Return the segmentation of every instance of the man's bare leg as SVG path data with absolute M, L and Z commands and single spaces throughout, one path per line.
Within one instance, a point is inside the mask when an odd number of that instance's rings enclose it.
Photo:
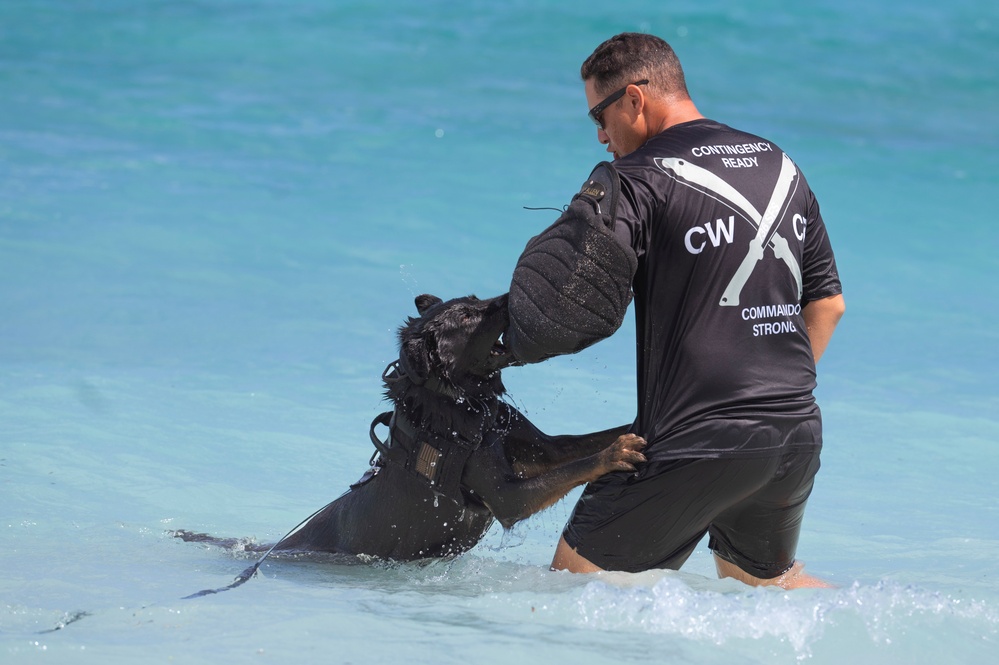
M 764 579 L 755 577 L 747 573 L 733 564 L 722 559 L 715 554 L 714 558 L 718 574 L 720 578 L 730 577 L 752 586 L 778 586 L 785 589 L 808 588 L 835 588 L 834 586 L 816 577 L 803 573 L 804 563 L 796 562 L 789 571 L 773 579 Z
M 719 578 L 730 577 L 752 586 L 778 586 L 785 589 L 806 588 L 835 588 L 835 586 L 803 572 L 804 564 L 797 561 L 790 570 L 777 578 L 769 579 L 758 578 L 750 575 L 733 564 L 714 556 Z M 574 573 L 591 573 L 604 570 L 586 559 L 568 545 L 564 538 L 560 538 L 551 566 L 552 571 L 567 570 Z
M 566 543 L 564 537 L 559 540 L 550 569 L 554 571 L 565 570 L 574 573 L 586 573 L 599 572 L 603 570 L 580 555 Z

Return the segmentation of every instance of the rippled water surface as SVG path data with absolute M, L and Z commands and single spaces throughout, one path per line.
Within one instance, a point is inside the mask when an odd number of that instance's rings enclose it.
M 0 658 L 5 662 L 385 662 L 508 662 L 844 663 L 991 662 L 999 631 L 998 510 L 997 239 L 999 10 L 967 0 L 945 3 L 818 2 L 806 9 L 777 2 L 575 3 L 232 1 L 10 1 L 0 5 L 0 591 Z M 505 534 L 497 525 L 474 550 L 454 561 L 400 565 L 267 560 L 259 576 L 237 590 L 189 601 L 180 597 L 230 582 L 252 559 L 175 541 L 165 533 L 177 527 L 271 542 L 360 477 L 371 454 L 367 426 L 382 409 L 380 374 L 396 355 L 394 333 L 420 293 L 491 296 L 505 291 L 519 250 L 552 216 L 525 207 L 561 207 L 603 155 L 586 115 L 577 66 L 598 42 L 621 29 L 653 31 L 672 42 L 685 64 L 692 94 L 705 115 L 771 138 L 796 157 L 821 201 L 842 272 L 849 310 L 818 370 L 826 428 L 823 468 L 807 514 L 798 555 L 839 589 L 786 593 L 717 580 L 704 543 L 681 572 L 571 576 L 546 570 L 575 495 Z M 633 328 L 630 320 L 616 336 L 576 356 L 504 373 L 511 400 L 547 432 L 582 432 L 630 421 L 635 411 Z

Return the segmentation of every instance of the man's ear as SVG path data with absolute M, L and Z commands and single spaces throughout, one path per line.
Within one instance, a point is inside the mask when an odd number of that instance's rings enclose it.
M 647 99 L 641 86 L 630 85 L 626 94 L 626 99 L 632 114 L 636 116 L 644 110 L 648 100 Z
M 415 297 L 415 304 L 417 309 L 421 316 L 432 307 L 443 302 L 440 298 L 429 294 L 423 294 Z

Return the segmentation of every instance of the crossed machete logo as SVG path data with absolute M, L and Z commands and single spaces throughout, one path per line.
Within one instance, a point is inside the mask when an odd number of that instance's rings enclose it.
M 797 189 L 798 176 L 796 166 L 786 154 L 782 154 L 782 167 L 768 205 L 762 214 L 740 193 L 723 179 L 710 171 L 681 158 L 656 158 L 657 165 L 665 171 L 671 171 L 683 179 L 678 181 L 689 186 L 696 185 L 707 190 L 706 192 L 744 215 L 757 231 L 751 240 L 747 254 L 724 291 L 719 306 L 739 306 L 741 291 L 758 263 L 762 258 L 766 247 L 772 247 L 775 256 L 786 264 L 795 280 L 799 300 L 802 292 L 802 277 L 800 268 L 786 239 L 777 232 L 786 214 L 788 204 Z

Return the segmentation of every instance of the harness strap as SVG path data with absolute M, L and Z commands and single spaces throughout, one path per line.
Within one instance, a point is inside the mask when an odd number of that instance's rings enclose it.
M 478 447 L 478 443 L 467 442 L 457 438 L 445 438 L 415 427 L 408 419 L 393 412 L 386 412 L 374 418 L 370 430 L 371 439 L 376 449 L 370 462 L 373 466 L 380 452 L 383 461 L 399 465 L 429 484 L 435 494 L 449 499 L 462 506 L 466 503 L 461 488 L 461 478 L 468 459 Z M 373 431 L 379 425 L 389 426 L 388 439 L 382 442 Z
M 398 442 L 400 448 L 406 448 L 407 454 L 404 465 L 406 469 L 414 473 L 430 484 L 433 491 L 463 505 L 464 499 L 460 488 L 462 475 L 467 461 L 478 445 L 471 442 L 466 442 L 456 437 L 452 439 L 439 436 L 422 429 L 417 429 L 406 417 L 395 417 L 394 422 L 395 428 L 390 432 L 393 444 Z
M 375 418 L 372 422 L 369 431 L 369 435 L 372 442 L 376 449 L 376 451 L 372 458 L 370 463 L 374 464 L 374 456 L 380 453 L 388 457 L 392 456 L 394 453 L 388 442 L 384 442 L 379 439 L 375 432 L 375 428 L 379 425 L 383 425 L 389 427 L 391 433 L 391 423 L 394 416 L 394 412 L 384 412 Z
M 388 385 L 396 382 L 404 377 L 409 379 L 413 384 L 454 399 L 461 397 L 460 390 L 447 381 L 442 379 L 435 375 L 425 377 L 413 369 L 406 356 L 403 352 L 398 359 L 389 364 L 383 372 L 382 379 Z
M 369 463 L 373 466 L 387 462 L 399 465 L 428 483 L 435 494 L 447 498 L 464 507 L 465 499 L 461 490 L 461 479 L 467 460 L 482 443 L 482 431 L 477 440 L 465 440 L 455 434 L 450 437 L 439 436 L 422 428 L 415 427 L 411 421 L 397 411 L 382 413 L 373 420 L 369 432 L 375 450 Z M 459 392 L 451 385 L 435 376 L 424 377 L 412 369 L 404 353 L 399 359 L 389 364 L 383 372 L 382 379 L 388 387 L 405 377 L 418 386 L 454 398 L 460 397 Z M 378 438 L 375 429 L 380 425 L 388 427 L 388 435 L 385 441 Z

